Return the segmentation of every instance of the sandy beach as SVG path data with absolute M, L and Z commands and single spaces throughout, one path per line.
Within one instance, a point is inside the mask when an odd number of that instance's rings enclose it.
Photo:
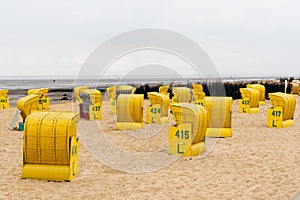
M 44 180 L 21 179 L 22 157 L 22 145 L 23 131 L 12 131 L 7 128 L 16 110 L 14 107 L 4 110 L 0 110 L 0 117 L 1 121 L 0 128 L 0 172 L 1 176 L 0 183 L 0 199 L 215 199 L 278 199 L 282 200 L 291 198 L 300 191 L 300 97 L 297 97 L 297 105 L 294 117 L 295 125 L 284 129 L 271 129 L 266 126 L 267 110 L 270 106 L 270 102 L 266 100 L 266 105 L 260 107 L 260 112 L 253 114 L 238 113 L 238 100 L 233 100 L 233 113 L 232 117 L 233 127 L 233 136 L 229 138 L 223 138 L 219 139 L 211 152 L 206 157 L 181 157 L 166 167 L 149 173 L 129 173 L 113 169 L 103 164 L 93 157 L 82 142 L 79 152 L 79 174 L 70 182 L 48 182 Z M 160 149 L 167 155 L 166 149 L 168 134 L 168 127 L 163 127 L 159 132 L 156 125 L 145 125 L 145 130 L 141 134 L 158 132 L 151 137 L 141 138 L 115 130 L 115 123 L 109 112 L 109 101 L 103 101 L 103 119 L 98 123 L 105 131 L 107 138 L 113 144 L 124 150 L 136 153 L 156 151 Z M 77 110 L 76 105 L 71 102 L 51 104 L 51 110 Z M 88 131 L 93 131 L 92 125 L 89 121 L 81 120 L 81 126 Z M 169 115 L 171 124 L 173 116 Z M 80 138 L 80 129 L 77 134 Z M 138 130 L 133 135 L 139 134 Z
M 139 1 L 87 1 L 77 0 L 73 1 L 6 1 L 0 5 L 0 67 L 0 200 L 53 200 L 94 200 L 300 200 L 300 0 L 197 1 Z

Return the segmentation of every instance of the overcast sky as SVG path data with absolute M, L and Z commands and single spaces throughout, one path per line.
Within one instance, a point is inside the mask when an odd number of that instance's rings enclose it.
M 95 48 L 103 42 L 118 34 L 135 29 L 152 27 L 172 30 L 187 36 L 203 47 L 214 62 L 220 74 L 233 75 L 273 76 L 278 75 L 300 75 L 300 1 L 294 0 L 251 0 L 247 1 L 235 0 L 209 0 L 169 1 L 157 0 L 145 1 L 141 0 L 121 1 L 114 1 L 110 0 L 104 1 L 75 1 L 11 1 L 1 1 L 0 12 L 0 56 L 1 76 L 70 76 L 77 75 L 86 58 Z

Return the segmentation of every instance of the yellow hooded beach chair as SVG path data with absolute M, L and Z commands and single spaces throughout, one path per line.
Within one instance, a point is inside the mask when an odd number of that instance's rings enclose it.
M 76 86 L 74 89 L 74 94 L 75 102 L 80 103 L 82 103 L 82 99 L 80 98 L 80 94 L 82 90 L 88 89 L 88 86 Z
M 197 84 L 193 83 L 192 86 L 193 87 L 192 94 L 193 94 L 192 97 L 192 103 L 199 105 L 203 105 L 204 103 L 205 93 L 203 91 L 203 86 L 201 84 Z
M 22 111 L 20 113 L 20 114 L 23 119 L 24 122 L 26 118 L 26 117 L 32 113 L 37 110 L 39 110 L 39 96 L 34 94 L 30 94 L 18 100 L 17 105 L 18 110 Z
M 267 125 L 268 127 L 277 128 L 283 128 L 294 125 L 294 113 L 296 105 L 296 98 L 292 95 L 279 92 L 275 92 L 277 93 L 269 93 L 269 97 L 272 105 L 272 107 L 268 109 L 268 114 Z
M 77 125 L 79 118 L 79 113 L 64 111 L 41 111 L 30 114 L 25 121 L 25 128 L 23 142 L 23 153 L 22 174 L 22 178 L 29 178 L 50 180 L 57 181 L 70 181 L 75 177 L 78 171 L 78 156 L 79 142 L 76 137 Z
M 231 137 L 232 135 L 232 97 L 205 97 L 204 101 L 204 105 L 208 112 L 209 127 L 208 127 L 206 132 L 206 136 L 213 137 Z
M 178 103 L 172 104 L 170 106 L 174 117 L 175 125 L 169 128 L 169 153 L 173 155 L 188 156 L 196 156 L 207 150 L 204 142 L 206 130 L 208 126 L 208 115 L 207 110 L 205 107 L 194 104 L 188 103 Z
M 168 113 L 169 109 L 170 101 L 169 97 L 167 95 L 155 92 L 148 92 L 148 97 L 151 105 L 146 107 L 146 123 L 150 124 L 151 123 L 157 123 L 159 124 L 164 123 L 168 121 Z
M 259 100 L 260 94 L 259 90 L 251 88 L 240 88 L 240 90 L 242 98 L 239 102 L 239 112 L 244 113 L 254 113 L 259 112 Z
M 300 95 L 300 81 L 298 80 L 293 80 L 291 84 L 292 84 L 291 90 L 291 94 L 298 95 Z
M 128 85 L 123 85 L 119 86 L 112 86 L 107 88 L 106 91 L 107 94 L 110 100 L 110 114 L 117 114 L 117 99 L 120 94 L 134 94 L 136 89 L 135 87 Z
M 170 98 L 170 93 L 168 93 L 169 86 L 167 85 L 163 85 L 165 86 L 160 86 L 159 89 L 159 93 L 169 96 L 167 97 Z
M 259 105 L 265 105 L 265 86 L 260 84 L 249 84 L 248 83 L 247 88 L 251 88 L 256 89 L 258 90 L 260 94 L 259 97 Z
M 80 112 L 80 117 L 89 120 L 101 120 L 102 118 L 102 96 L 100 91 L 96 89 L 81 89 L 79 94 L 81 101 L 79 104 Z
M 8 97 L 7 99 L 8 90 L 6 89 L 4 90 L 0 90 L 0 109 L 5 109 L 10 107 L 10 102 Z
M 174 96 L 172 98 L 172 103 L 181 103 L 185 102 L 190 103 L 192 98 L 191 91 L 191 89 L 186 87 L 175 87 L 174 86 L 173 91 Z
M 144 95 L 142 94 L 120 94 L 117 100 L 117 119 L 116 128 L 119 130 L 132 130 L 136 129 L 143 128 L 144 124 L 143 113 L 143 109 Z
M 38 110 L 48 110 L 50 107 L 50 101 L 48 97 L 47 98 L 48 88 L 39 88 L 37 89 L 29 89 L 28 91 L 28 95 L 35 94 L 33 95 L 38 95 L 39 97 L 39 101 Z

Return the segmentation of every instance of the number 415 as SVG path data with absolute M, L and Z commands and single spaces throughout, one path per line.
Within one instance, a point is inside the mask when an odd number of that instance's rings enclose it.
M 176 137 L 180 139 L 180 138 L 183 139 L 189 139 L 190 135 L 188 130 L 177 130 L 175 134 Z

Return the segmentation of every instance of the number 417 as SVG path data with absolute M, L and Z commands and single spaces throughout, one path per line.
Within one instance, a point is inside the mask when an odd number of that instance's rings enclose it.
M 281 113 L 281 111 L 273 111 L 272 114 L 272 116 L 279 117 L 280 117 Z

